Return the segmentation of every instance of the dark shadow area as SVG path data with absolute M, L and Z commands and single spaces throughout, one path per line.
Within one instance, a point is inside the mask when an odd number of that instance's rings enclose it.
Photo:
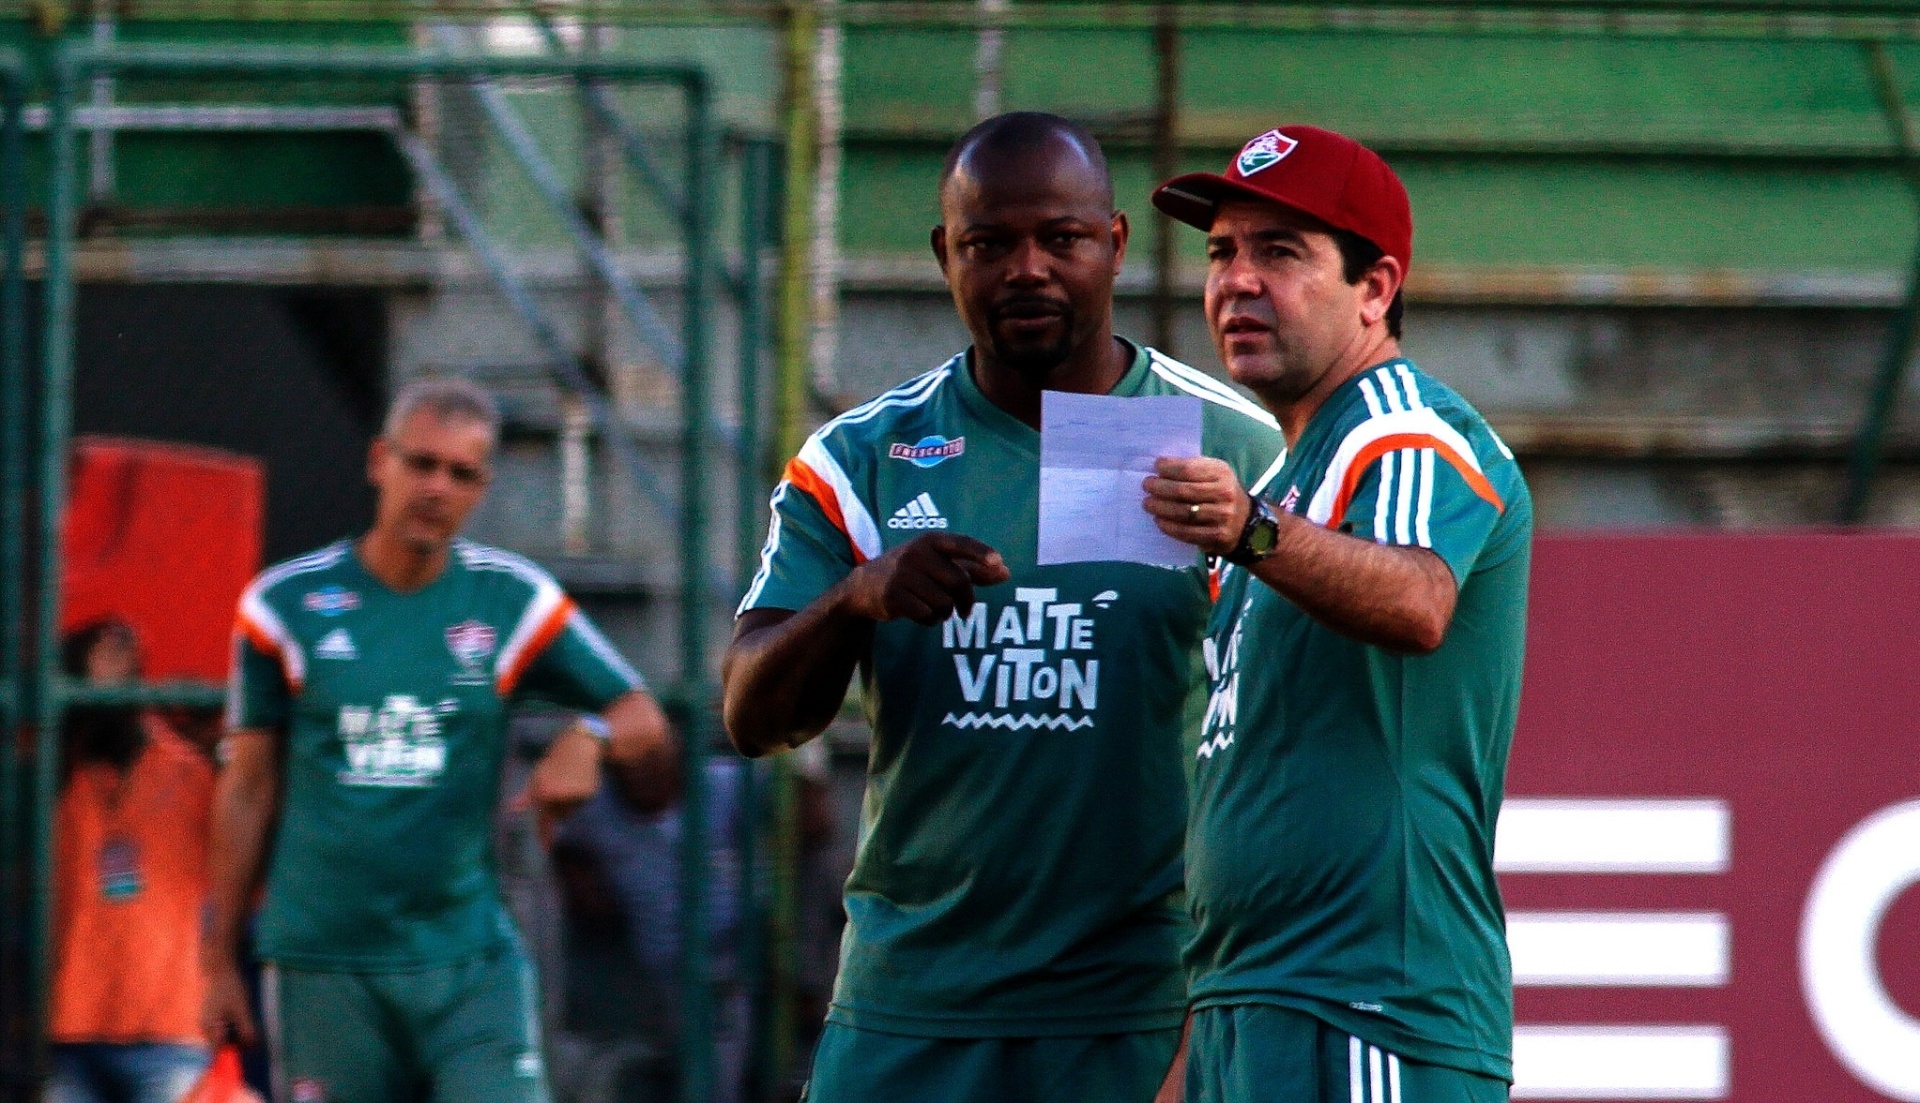
M 94 286 L 80 288 L 73 430 L 207 445 L 257 457 L 266 463 L 268 478 L 265 555 L 272 562 L 362 530 L 371 520 L 372 496 L 363 476 L 366 443 L 376 430 L 385 396 L 387 325 L 384 296 L 373 291 L 216 285 Z

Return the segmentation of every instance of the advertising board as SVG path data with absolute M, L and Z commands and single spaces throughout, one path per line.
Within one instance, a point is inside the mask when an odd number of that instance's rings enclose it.
M 1888 535 L 1541 537 L 1535 551 L 1527 678 L 1497 851 L 1516 973 L 1516 1098 L 1833 1103 L 1920 1101 L 1920 539 Z

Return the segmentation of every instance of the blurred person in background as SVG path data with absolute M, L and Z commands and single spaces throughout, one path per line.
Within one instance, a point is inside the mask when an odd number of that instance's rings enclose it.
M 546 572 L 517 555 L 458 538 L 490 483 L 500 415 L 487 393 L 463 379 L 423 379 L 400 390 L 369 453 L 366 475 L 377 491 L 376 518 L 369 532 L 268 569 L 244 591 L 238 613 L 225 756 L 215 801 L 205 1029 L 211 1039 L 257 1036 L 238 966 L 236 947 L 257 890 L 266 885 L 258 935 L 278 1098 L 287 1103 L 544 1103 L 548 1094 L 532 970 L 500 892 L 493 844 L 510 710 L 530 699 L 594 713 L 554 738 L 515 805 L 535 812 L 542 836 L 599 789 L 603 764 L 644 777 L 674 769 L 674 736 L 639 677 Z
M 206 853 L 214 772 L 205 755 L 151 711 L 133 707 L 80 705 L 67 710 L 62 731 L 62 783 L 56 815 L 55 912 L 49 1037 L 53 1067 L 48 1103 L 176 1103 L 197 1084 L 210 1059 L 198 1024 L 204 984 L 197 964 L 208 884 Z M 138 640 L 128 623 L 113 618 L 84 626 L 63 640 L 62 667 L 66 675 L 99 687 L 137 682 L 141 665 Z
M 568 918 L 568 1024 L 612 1041 L 622 1067 L 597 1070 L 615 1078 L 610 1098 L 625 1103 L 668 1103 L 679 1098 L 682 919 L 682 788 L 677 774 L 658 785 L 613 776 L 562 828 L 553 854 Z M 707 762 L 707 884 L 705 892 L 715 1056 L 713 1103 L 736 1103 L 742 1096 L 750 1036 L 748 990 L 739 965 L 744 906 L 741 890 L 742 841 L 754 822 L 742 798 L 744 763 L 732 758 Z M 616 987 L 608 972 L 631 971 L 635 983 Z

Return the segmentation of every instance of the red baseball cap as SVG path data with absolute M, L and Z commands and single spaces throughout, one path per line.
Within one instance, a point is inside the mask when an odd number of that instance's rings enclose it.
M 1339 133 L 1307 125 L 1291 125 L 1269 130 L 1246 143 L 1222 174 L 1196 173 L 1179 176 L 1161 185 L 1152 195 L 1153 205 L 1171 217 L 1205 231 L 1209 229 L 1221 202 L 1234 197 L 1272 201 L 1302 211 L 1332 226 L 1358 234 L 1410 268 L 1412 247 L 1412 220 L 1408 194 L 1396 174 L 1375 152 Z

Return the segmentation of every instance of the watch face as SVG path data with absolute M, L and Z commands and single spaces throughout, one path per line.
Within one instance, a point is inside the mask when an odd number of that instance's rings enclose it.
M 1270 505 L 1256 497 L 1253 510 L 1238 547 L 1228 556 L 1229 561 L 1244 565 L 1265 558 L 1275 550 L 1278 540 L 1278 520 Z
M 1264 556 L 1271 553 L 1277 544 L 1278 529 L 1277 520 L 1264 510 L 1259 519 L 1251 529 L 1247 537 L 1247 550 L 1257 556 Z

